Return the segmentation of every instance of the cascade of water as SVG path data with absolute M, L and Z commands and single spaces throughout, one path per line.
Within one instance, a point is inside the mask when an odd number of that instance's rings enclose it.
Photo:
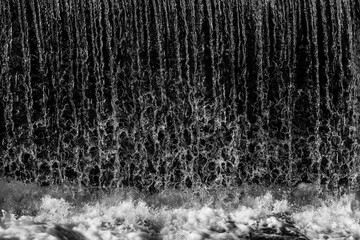
M 1 175 L 47 183 L 64 181 L 65 177 L 83 184 L 120 186 L 124 184 L 154 189 L 174 185 L 191 186 L 202 183 L 233 184 L 248 181 L 261 183 L 294 182 L 302 180 L 316 180 L 329 186 L 354 185 L 358 177 L 357 171 L 359 106 L 358 101 L 359 59 L 359 2 L 351 0 L 282 1 L 264 0 L 251 1 L 185 0 L 125 0 L 87 1 L 53 0 L 3 1 L 0 11 L 0 139 Z

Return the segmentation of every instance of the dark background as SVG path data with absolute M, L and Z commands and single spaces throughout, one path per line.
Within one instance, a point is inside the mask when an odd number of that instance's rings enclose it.
M 229 186 L 247 183 L 290 185 L 298 181 L 315 181 L 329 188 L 354 187 L 358 182 L 359 167 L 360 27 L 359 23 L 360 5 L 358 0 L 306 0 L 302 1 L 282 0 L 225 0 L 116 0 L 94 1 L 70 0 L 0 0 L 0 176 L 47 184 L 59 183 L 65 179 L 92 186 L 132 186 L 151 191 L 168 187 L 191 187 L 204 184 Z

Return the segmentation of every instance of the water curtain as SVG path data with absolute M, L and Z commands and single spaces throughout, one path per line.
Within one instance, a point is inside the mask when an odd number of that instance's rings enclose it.
M 328 187 L 355 186 L 359 173 L 359 102 L 360 32 L 359 28 L 360 4 L 355 0 L 306 0 L 302 1 L 282 0 L 91 0 L 0 0 L 0 176 L 48 184 L 58 183 L 67 179 L 88 186 L 134 186 L 149 191 L 173 186 L 191 187 L 202 184 L 228 186 L 239 185 L 243 183 L 274 184 L 291 184 L 300 180 L 318 181 Z

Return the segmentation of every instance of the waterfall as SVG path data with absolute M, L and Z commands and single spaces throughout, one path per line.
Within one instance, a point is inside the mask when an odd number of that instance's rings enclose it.
M 360 20 L 360 3 L 355 0 L 318 0 L 314 1 L 270 0 L 106 0 L 102 1 L 58 0 L 0 0 L 0 176 L 48 184 L 58 183 L 66 179 L 87 185 L 120 187 L 131 186 L 152 190 L 176 186 L 191 187 L 199 184 L 238 185 L 246 182 L 262 184 L 289 184 L 301 180 L 316 181 L 330 188 L 354 187 L 359 181 L 359 140 Z

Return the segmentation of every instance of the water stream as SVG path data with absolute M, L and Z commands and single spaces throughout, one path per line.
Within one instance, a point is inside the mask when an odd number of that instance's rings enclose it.
M 246 182 L 265 184 L 293 183 L 299 180 L 319 181 L 329 187 L 355 186 L 359 173 L 359 122 L 360 30 L 359 26 L 360 4 L 355 0 L 306 0 L 302 1 L 282 0 L 103 0 L 82 1 L 78 0 L 0 0 L 0 176 L 52 184 L 67 179 L 99 186 L 134 186 L 152 190 L 176 185 L 189 187 L 199 184 L 236 185 Z

